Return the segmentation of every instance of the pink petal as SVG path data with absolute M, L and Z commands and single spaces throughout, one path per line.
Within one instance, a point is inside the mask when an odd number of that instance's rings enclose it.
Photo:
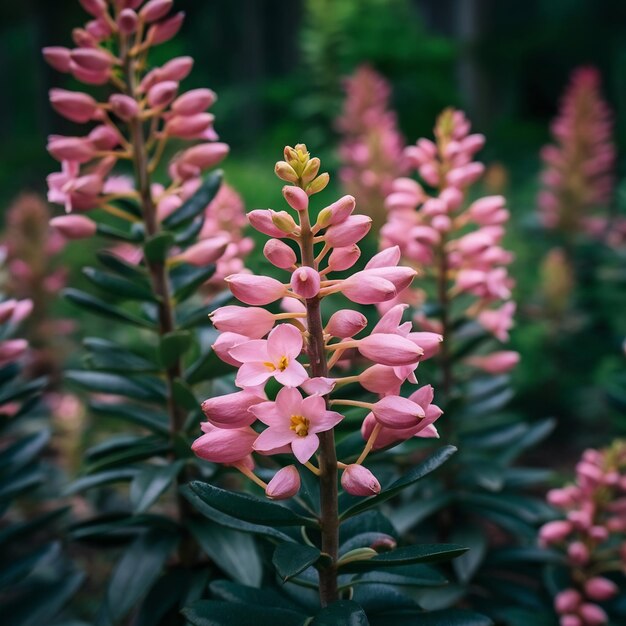
M 427 438 L 439 438 L 439 434 L 434 424 L 429 424 L 422 430 L 415 434 L 416 437 Z
M 294 326 L 290 324 L 280 324 L 271 331 L 268 337 L 267 344 L 267 351 L 270 358 L 273 362 L 277 362 L 284 356 L 294 358 L 298 356 L 302 350 L 303 342 L 301 332 Z
M 307 394 L 313 395 L 314 394 L 325 395 L 331 392 L 337 382 L 334 379 L 325 377 L 315 377 L 304 382 L 301 386 Z
M 319 440 L 316 434 L 311 434 L 305 437 L 300 437 L 296 436 L 291 443 L 292 450 L 297 459 L 302 463 L 307 463 L 319 447 Z
M 419 389 L 409 396 L 409 399 L 416 403 L 425 408 L 429 406 L 432 402 L 434 398 L 434 388 L 430 385 L 425 385 Z
M 289 360 L 289 364 L 285 370 L 281 372 L 280 370 L 275 370 L 274 375 L 276 380 L 287 387 L 296 387 L 302 384 L 308 377 L 308 375 L 304 367 L 293 358 Z
M 277 408 L 277 403 L 268 401 L 250 407 L 250 412 L 260 421 L 268 426 L 277 427 L 285 424 L 285 418 L 283 413 Z
M 235 346 L 228 351 L 231 357 L 242 363 L 253 362 L 260 362 L 269 361 L 267 346 L 267 340 L 258 339 L 256 340 L 251 340 Z
M 276 403 L 277 413 L 281 415 L 284 420 L 288 421 L 289 416 L 301 414 L 302 396 L 298 390 L 292 387 L 285 387 L 279 391 L 276 397 Z
M 278 429 L 270 427 L 261 433 L 257 438 L 253 445 L 253 449 L 263 452 L 279 448 L 291 442 L 294 438 L 298 438 L 294 431 Z
M 330 430 L 343 420 L 343 415 L 334 411 L 324 411 L 316 416 L 310 427 L 309 431 L 316 433 Z
M 267 381 L 272 376 L 273 372 L 261 362 L 256 362 L 254 363 L 244 363 L 237 372 L 235 383 L 238 387 L 247 387 L 259 385 Z

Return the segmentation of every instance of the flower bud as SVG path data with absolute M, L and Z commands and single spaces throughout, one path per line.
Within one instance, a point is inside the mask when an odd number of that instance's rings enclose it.
M 47 148 L 51 155 L 59 161 L 74 161 L 78 163 L 85 163 L 91 160 L 95 155 L 94 147 L 89 140 L 79 137 L 70 137 L 50 136 Z
M 255 415 L 249 411 L 250 407 L 265 401 L 265 399 L 255 394 L 249 390 L 243 390 L 221 396 L 213 397 L 206 400 L 202 403 L 201 407 L 208 420 L 215 426 L 226 429 L 232 429 L 250 426 L 256 419 Z
M 255 209 L 247 214 L 248 220 L 253 228 L 254 228 L 258 231 L 271 237 L 276 237 L 281 238 L 285 236 L 284 232 L 275 226 L 272 217 L 274 212 L 269 209 Z
M 305 189 L 306 193 L 310 196 L 316 193 L 320 192 L 328 185 L 330 178 L 329 173 L 323 173 L 313 180 Z
M 376 333 L 359 340 L 357 348 L 360 353 L 366 358 L 378 364 L 393 366 L 415 364 L 423 354 L 423 350 L 407 339 L 395 334 L 381 333 Z
M 344 309 L 336 312 L 331 316 L 324 331 L 332 336 L 344 339 L 352 337 L 362 331 L 367 325 L 367 320 L 363 314 L 357 311 L 349 309 Z
M 223 255 L 230 240 L 228 236 L 224 235 L 220 235 L 202 240 L 188 248 L 178 255 L 178 259 L 195 266 L 202 267 L 215 262 Z
M 19 358 L 28 348 L 28 342 L 23 339 L 13 339 L 0 342 L 0 364 L 3 365 Z
M 79 0 L 79 2 L 85 11 L 94 17 L 98 17 L 105 13 L 107 9 L 106 0 Z
M 301 188 L 293 186 L 284 186 L 282 190 L 283 195 L 290 207 L 299 212 L 302 212 L 308 210 L 309 202 L 309 197 Z
M 590 603 L 585 603 L 580 607 L 579 612 L 580 616 L 582 617 L 586 626 L 601 626 L 608 624 L 609 620 L 608 616 L 604 610 L 598 605 Z
M 209 317 L 216 328 L 223 332 L 232 332 L 243 334 L 252 339 L 259 339 L 263 337 L 274 327 L 275 321 L 274 315 L 265 309 L 258 307 L 243 307 L 231 305 L 222 307 L 213 312 Z
M 579 592 L 572 588 L 561 591 L 557 594 L 554 601 L 554 607 L 558 613 L 562 613 L 575 612 L 580 604 L 581 602 L 581 596 Z
M 96 102 L 94 98 L 87 94 L 79 92 L 74 92 L 62 89 L 55 88 L 50 90 L 49 99 L 52 106 L 59 114 L 77 123 L 85 123 L 93 119 L 99 110 Z
M 355 209 L 356 202 L 354 196 L 347 195 L 321 210 L 318 216 L 317 225 L 322 228 L 324 228 L 341 223 L 348 219 Z
M 80 67 L 90 71 L 99 72 L 109 69 L 113 62 L 111 55 L 107 52 L 99 48 L 79 48 L 71 51 L 71 59 Z
M 191 447 L 196 456 L 210 462 L 219 463 L 237 463 L 252 453 L 252 446 L 258 435 L 252 428 L 248 427 L 228 429 L 217 428 L 209 424 L 203 424 L 204 434 L 194 441 Z
M 346 492 L 352 495 L 365 497 L 377 495 L 382 490 L 379 482 L 371 471 L 359 464 L 350 464 L 344 470 L 341 477 L 341 485 Z
M 148 32 L 147 41 L 152 45 L 158 45 L 167 41 L 174 37 L 180 29 L 184 20 L 185 14 L 184 12 L 180 12 L 166 20 L 157 23 L 151 26 Z
M 230 150 L 229 145 L 221 142 L 213 142 L 209 143 L 203 143 L 192 147 L 186 150 L 180 158 L 180 161 L 190 164 L 201 169 L 207 169 L 216 165 L 226 157 Z
M 357 261 L 361 254 L 360 248 L 355 244 L 346 247 L 334 248 L 329 257 L 328 262 L 329 268 L 333 271 L 341 271 L 351 268 Z
M 97 150 L 111 150 L 120 144 L 120 136 L 118 132 L 109 126 L 104 124 L 102 124 L 93 128 L 89 134 L 88 139 Z
M 490 374 L 500 374 L 505 373 L 511 370 L 519 363 L 520 357 L 519 353 L 512 351 L 499 351 L 483 356 L 474 356 L 466 359 L 465 362 L 469 365 L 476 367 Z
M 275 166 L 275 173 L 278 178 L 287 182 L 296 183 L 298 182 L 299 178 L 292 166 L 288 163 L 284 161 L 278 161 Z
M 214 104 L 217 99 L 216 93 L 209 89 L 203 88 L 199 88 L 187 92 L 178 97 L 173 103 L 171 109 L 177 115 L 187 116 L 196 114 L 204 111 Z
M 231 275 L 225 278 L 225 280 L 234 296 L 245 304 L 263 306 L 275 301 L 285 296 L 286 292 L 285 286 L 277 280 L 269 277 L 241 273 Z
M 319 171 L 321 163 L 319 158 L 313 156 L 307 163 L 302 172 L 301 176 L 303 184 L 307 185 L 313 181 L 316 177 Z
M 296 263 L 297 259 L 295 252 L 285 243 L 277 239 L 271 239 L 266 242 L 263 251 L 264 256 L 274 265 L 282 269 L 289 269 Z
M 137 15 L 135 11 L 129 8 L 126 8 L 120 12 L 117 21 L 117 25 L 121 33 L 127 35 L 133 34 L 136 31 L 138 19 Z
M 70 72 L 71 60 L 71 52 L 68 48 L 57 46 L 52 46 L 43 48 L 43 55 L 45 60 L 51 67 L 60 72 L 65 73 Z
M 164 108 L 172 102 L 176 96 L 179 86 L 178 82 L 171 80 L 160 82 L 149 89 L 147 96 L 148 105 L 152 108 Z
M 397 291 L 393 283 L 386 279 L 363 272 L 359 272 L 350 276 L 341 282 L 341 293 L 350 300 L 359 304 L 379 304 L 392 299 L 397 295 Z
M 281 231 L 286 234 L 292 234 L 297 228 L 297 224 L 289 214 L 285 211 L 280 211 L 278 212 L 272 212 L 271 215 L 272 223 Z
M 173 0 L 149 0 L 141 9 L 139 13 L 140 17 L 146 22 L 149 23 L 157 20 L 165 16 L 171 9 L 173 5 Z
M 213 350 L 222 361 L 234 366 L 239 366 L 241 363 L 235 359 L 230 355 L 230 350 L 238 345 L 250 341 L 249 337 L 237 333 L 227 332 L 221 332 L 212 347 Z
M 124 121 L 128 121 L 136 117 L 139 112 L 139 106 L 136 100 L 133 98 L 124 94 L 112 94 L 109 99 L 109 103 L 114 114 Z
M 558 520 L 549 522 L 541 527 L 539 533 L 539 540 L 545 545 L 561 542 L 567 537 L 572 530 L 572 526 L 570 522 L 562 520 Z
M 301 266 L 293 272 L 290 284 L 293 291 L 297 294 L 306 299 L 313 298 L 318 295 L 320 288 L 320 277 L 318 272 L 312 268 L 307 266 Z
M 279 470 L 270 481 L 267 486 L 265 493 L 268 498 L 276 500 L 288 499 L 296 495 L 300 489 L 301 481 L 299 473 L 297 469 L 294 465 L 290 465 Z
M 425 411 L 419 404 L 401 396 L 390 395 L 384 397 L 373 405 L 372 411 L 377 421 L 388 428 L 397 429 L 407 429 L 417 425 L 421 419 L 425 417 Z
M 85 216 L 77 215 L 66 215 L 57 217 L 50 219 L 50 226 L 57 231 L 67 239 L 83 239 L 92 237 L 96 234 L 97 226 L 95 222 Z
M 568 614 L 560 617 L 559 622 L 560 626 L 584 626 L 582 621 L 580 617 L 576 615 L 572 614 Z
M 203 136 L 212 126 L 214 119 L 214 115 L 209 113 L 200 113 L 192 116 L 174 116 L 168 119 L 165 125 L 164 130 L 165 134 L 174 137 L 178 137 L 184 139 L 207 138 Z
M 370 231 L 372 220 L 369 216 L 361 215 L 352 215 L 342 222 L 328 228 L 324 236 L 327 244 L 333 247 L 345 247 L 353 245 L 364 237 Z
M 612 581 L 604 577 L 596 576 L 586 581 L 584 587 L 585 593 L 590 599 L 598 601 L 605 601 L 614 597 L 619 591 L 618 586 Z

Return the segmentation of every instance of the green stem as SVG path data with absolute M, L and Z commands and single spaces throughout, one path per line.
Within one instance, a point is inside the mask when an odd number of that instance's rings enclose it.
M 151 182 L 146 142 L 143 125 L 140 119 L 136 118 L 129 122 L 130 138 L 133 149 L 133 161 L 146 233 L 149 238 L 158 234 L 160 228 L 151 191 Z M 153 292 L 158 296 L 159 336 L 163 337 L 176 329 L 167 270 L 164 261 L 146 261 L 151 279 Z M 174 384 L 182 375 L 182 366 L 179 358 L 164 371 L 167 390 L 167 407 L 170 420 L 170 434 L 173 446 L 177 437 L 184 429 L 186 414 L 177 404 L 174 399 Z M 127 94 L 137 100 L 137 72 L 135 59 L 129 54 L 125 38 L 121 36 L 121 49 L 127 85 Z M 197 552 L 195 543 L 191 537 L 187 535 L 179 545 L 179 558 L 182 563 L 188 566 L 195 562 Z M 177 492 L 178 519 L 182 527 L 184 520 L 193 514 L 193 507 Z M 177 484 L 182 485 L 188 482 L 190 478 L 185 468 L 178 474 Z

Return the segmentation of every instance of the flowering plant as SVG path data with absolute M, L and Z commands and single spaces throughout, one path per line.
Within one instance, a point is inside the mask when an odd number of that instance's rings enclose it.
M 626 569 L 626 443 L 618 440 L 604 450 L 587 449 L 576 467 L 576 479 L 574 484 L 548 492 L 548 502 L 559 509 L 564 518 L 547 523 L 540 530 L 540 543 L 565 553 L 565 562 L 560 567 L 559 576 L 552 576 L 559 586 L 554 599 L 554 609 L 560 617 L 560 626 L 601 626 L 610 622 L 609 612 L 616 611 L 613 617 L 625 616 L 618 602 L 612 607 L 610 601 L 616 599 L 626 583 L 624 576 Z
M 396 495 L 441 464 L 455 449 L 448 446 L 384 488 L 366 465 L 374 451 L 389 448 L 408 438 L 437 436 L 434 424 L 442 412 L 433 402 L 433 388 L 426 384 L 406 398 L 399 394 L 405 380 L 415 384 L 415 368 L 436 352 L 441 337 L 434 332 L 412 333 L 411 322 L 401 322 L 405 306 L 400 303 L 387 311 L 367 334 L 367 319 L 355 308 L 342 308 L 329 315 L 326 301 L 339 294 L 354 304 L 379 304 L 390 300 L 409 285 L 416 271 L 399 265 L 400 251 L 396 246 L 385 249 L 370 259 L 362 271 L 349 272 L 359 258 L 358 243 L 369 231 L 371 218 L 354 214 L 355 199 L 347 195 L 322 209 L 314 220 L 310 200 L 328 184 L 328 174 L 319 174 L 320 162 L 302 144 L 285 148 L 284 159 L 276 164 L 276 175 L 287 183 L 282 193 L 298 220 L 288 211 L 254 210 L 248 216 L 253 227 L 271 237 L 264 246 L 265 258 L 291 276 L 284 282 L 268 276 L 238 273 L 225 278 L 234 296 L 249 307 L 225 306 L 210 316 L 221 333 L 213 348 L 218 355 L 237 369 L 235 381 L 240 391 L 208 399 L 201 405 L 208 421 L 202 424 L 203 433 L 192 446 L 201 459 L 234 467 L 262 488 L 269 500 L 286 500 L 286 506 L 220 488 L 210 483 L 192 482 L 185 493 L 204 515 L 221 524 L 274 538 L 278 543 L 272 559 L 280 578 L 299 586 L 319 586 L 319 602 L 326 619 L 363 619 L 375 605 L 362 588 L 376 571 L 402 566 L 407 585 L 420 584 L 410 580 L 428 561 L 445 560 L 463 553 L 463 548 L 453 545 L 406 546 L 398 549 L 392 529 L 378 511 L 374 519 L 363 513 Z M 188 617 L 216 616 L 224 608 L 219 601 L 209 601 L 189 609 Z M 368 401 L 351 399 L 349 389 L 355 385 L 379 397 Z M 380 598 L 376 614 L 391 614 L 398 607 L 388 598 Z M 348 372 L 349 360 L 370 363 L 358 373 Z M 422 610 L 408 598 L 405 615 L 419 615 Z M 346 433 L 355 418 L 361 422 L 361 432 Z M 348 419 L 346 408 L 360 410 L 365 416 Z M 267 306 L 282 300 L 284 312 L 272 312 Z M 300 525 L 305 543 L 288 530 Z M 346 278 L 335 277 L 335 272 L 348 270 Z M 354 602 L 340 601 L 351 592 Z M 359 527 L 358 535 L 346 529 Z M 338 481 L 345 493 L 338 495 Z M 374 529 L 382 523 L 384 531 Z

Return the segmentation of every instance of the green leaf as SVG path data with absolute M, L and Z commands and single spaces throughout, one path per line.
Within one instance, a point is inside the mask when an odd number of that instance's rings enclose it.
M 343 565 L 339 561 L 339 569 L 341 573 L 368 571 L 401 565 L 407 565 L 415 563 L 425 563 L 450 560 L 466 552 L 467 548 L 453 544 L 424 544 L 403 547 L 395 550 L 379 554 L 368 559 L 360 560 L 352 560 Z
M 154 330 L 156 326 L 150 321 L 136 315 L 116 306 L 110 304 L 96 297 L 81 291 L 74 289 L 66 289 L 63 293 L 66 298 L 79 307 L 95 313 L 108 319 L 113 319 L 129 323 L 137 326 Z
M 306 615 L 291 610 L 253 605 L 210 600 L 202 600 L 197 602 L 190 607 L 183 609 L 182 613 L 189 622 L 195 626 L 304 626 Z
M 233 603 L 237 603 L 298 611 L 302 609 L 289 598 L 281 595 L 272 589 L 260 589 L 224 580 L 218 580 L 210 583 L 210 588 L 211 594 L 220 600 Z
M 384 571 L 377 571 L 367 572 L 354 577 L 347 586 L 352 586 L 356 584 L 371 584 L 375 583 L 389 585 L 432 587 L 442 586 L 447 584 L 447 579 L 437 570 L 427 565 L 415 564 L 405 566 L 399 566 L 385 569 Z
M 404 489 L 408 487 L 432 472 L 440 466 L 458 450 L 453 446 L 445 446 L 437 451 L 423 462 L 386 488 L 382 493 L 374 497 L 363 500 L 349 508 L 340 515 L 341 519 L 345 519 L 370 508 L 376 506 L 398 494 Z
M 389 512 L 389 516 L 394 526 L 400 534 L 403 534 L 423 521 L 449 505 L 454 500 L 454 495 L 448 491 L 427 497 L 421 498 L 417 501 L 412 500 L 393 509 Z
M 169 250 L 173 244 L 173 237 L 172 233 L 163 231 L 151 237 L 147 240 L 143 247 L 144 251 L 144 255 L 147 261 L 154 263 L 163 263 L 167 257 Z
M 453 567 L 460 582 L 464 584 L 469 583 L 480 566 L 485 556 L 487 548 L 487 539 L 482 529 L 478 526 L 474 524 L 457 525 L 452 531 L 450 536 L 450 540 L 456 543 L 467 546 L 469 548 L 467 552 L 461 555 L 452 562 Z
M 184 461 L 178 461 L 162 466 L 158 466 L 150 465 L 143 468 L 136 474 L 130 488 L 130 501 L 135 513 L 142 513 L 148 510 L 159 497 L 172 483 L 184 465 Z
M 104 266 L 125 278 L 134 282 L 141 283 L 146 287 L 150 289 L 150 284 L 146 270 L 142 265 L 137 265 L 127 262 L 117 255 L 106 250 L 95 253 L 97 257 Z
M 118 372 L 141 373 L 151 373 L 161 371 L 157 364 L 138 354 L 109 340 L 92 337 L 88 337 L 83 340 L 83 344 L 89 353 L 86 359 L 87 364 L 90 369 L 104 370 Z
M 209 519 L 222 526 L 244 532 L 268 537 L 282 541 L 294 541 L 289 535 L 271 526 L 264 525 L 247 522 L 226 514 L 210 506 L 195 493 L 191 489 L 189 485 L 185 485 L 179 489 L 183 496 L 193 505 L 196 510 Z
M 173 380 L 172 392 L 175 403 L 179 406 L 189 411 L 199 411 L 201 403 L 198 401 L 190 386 L 187 382 L 180 378 L 177 378 Z
M 305 544 L 283 543 L 277 546 L 273 555 L 272 562 L 281 578 L 285 581 L 295 576 L 317 562 L 321 555 L 320 549 Z
M 205 216 L 201 214 L 198 218 L 190 222 L 188 226 L 177 232 L 175 236 L 175 244 L 181 247 L 185 247 L 196 241 L 205 223 Z
M 136 468 L 119 468 L 81 477 L 71 483 L 64 490 L 64 495 L 70 495 L 84 491 L 88 489 L 116 482 L 132 480 L 136 475 L 138 471 Z
M 97 231 L 98 235 L 103 236 L 122 241 L 134 243 L 140 243 L 143 239 L 143 233 L 141 229 L 136 228 L 129 231 L 125 231 L 103 223 L 97 223 Z
M 188 524 L 189 528 L 201 547 L 212 560 L 221 570 L 235 581 L 253 587 L 259 587 L 263 574 L 263 567 L 256 544 L 250 535 L 220 526 L 207 520 L 189 519 Z
M 44 545 L 31 552 L 26 555 L 16 559 L 12 559 L 6 564 L 0 567 L 0 589 L 13 585 L 27 577 L 37 566 L 47 561 L 53 561 L 59 557 L 60 553 L 60 546 L 59 542 L 53 542 Z
M 169 419 L 167 415 L 156 412 L 155 410 L 147 409 L 138 405 L 104 402 L 91 401 L 89 405 L 92 412 L 98 415 L 104 415 L 119 418 L 143 427 L 158 435 L 169 437 Z
M 0 546 L 12 541 L 16 541 L 21 538 L 31 535 L 43 528 L 49 529 L 53 527 L 53 522 L 70 511 L 71 506 L 65 506 L 53 510 L 23 522 L 15 522 L 6 526 L 0 530 Z
M 493 626 L 492 620 L 485 616 L 472 612 L 454 609 L 445 609 L 426 613 L 411 611 L 391 611 L 375 617 L 372 621 L 372 626 L 387 626 L 391 624 L 394 626 L 415 626 L 417 623 L 420 626 Z
M 106 469 L 147 459 L 167 453 L 171 451 L 171 445 L 169 441 L 148 437 L 120 437 L 111 439 L 103 444 L 94 447 L 86 452 L 89 462 L 85 469 L 86 473 L 94 473 Z
M 19 382 L 16 384 L 9 385 L 0 392 L 0 406 L 37 394 L 43 391 L 48 381 L 44 376 L 24 383 Z M 15 414 L 12 419 L 15 419 Z
M 156 301 L 152 290 L 147 286 L 143 280 L 135 282 L 112 274 L 107 273 L 92 267 L 87 267 L 82 270 L 83 273 L 90 282 L 103 291 L 109 296 L 118 297 L 125 300 Z
M 193 342 L 192 334 L 188 331 L 182 330 L 177 330 L 164 335 L 161 338 L 159 351 L 161 362 L 165 368 L 169 368 L 178 361 L 191 346 Z
M 26 436 L 4 449 L 0 454 L 0 469 L 10 466 L 12 472 L 33 461 L 40 453 L 49 441 L 51 434 L 49 429 L 45 428 L 39 432 Z
M 257 524 L 265 525 L 290 526 L 294 525 L 312 528 L 319 528 L 315 520 L 301 516 L 279 504 L 257 498 L 248 494 L 228 491 L 207 483 L 194 481 L 189 484 L 192 491 L 203 501 L 213 508 L 235 518 Z
M 206 354 L 202 355 L 199 359 L 190 366 L 185 373 L 185 379 L 190 385 L 220 377 L 230 371 L 234 371 L 233 367 L 223 362 L 213 350 L 209 350 Z
M 161 381 L 158 381 L 160 388 L 158 392 L 155 391 L 154 380 L 152 385 L 147 386 L 148 379 L 144 377 L 130 378 L 126 376 L 108 373 L 77 370 L 71 370 L 65 373 L 66 380 L 88 391 L 123 396 L 139 400 L 150 401 L 163 401 L 167 395 Z
M 202 267 L 197 267 L 184 263 L 176 266 L 170 272 L 170 278 L 172 286 L 174 299 L 179 303 L 185 300 L 196 293 L 199 287 L 212 277 L 217 267 L 213 264 Z
M 174 534 L 156 530 L 151 530 L 139 536 L 127 550 L 117 564 L 112 574 L 106 596 L 106 605 L 109 613 L 114 621 L 119 621 L 128 614 L 148 591 L 158 578 L 165 563 L 178 542 L 178 537 Z
M 207 176 L 196 192 L 189 198 L 175 211 L 166 218 L 163 222 L 164 228 L 170 229 L 174 229 L 193 219 L 203 212 L 209 203 L 213 200 L 217 193 L 221 184 L 223 174 L 221 170 L 217 170 Z
M 84 574 L 77 572 L 71 572 L 65 574 L 60 580 L 52 582 L 47 579 L 38 584 L 32 584 L 26 598 L 16 598 L 3 604 L 3 614 L 11 616 L 11 626 L 40 626 L 53 623 L 54 619 L 71 597 L 76 593 L 83 582 Z
M 368 626 L 369 622 L 365 613 L 360 605 L 353 601 L 349 600 L 341 600 L 331 604 L 319 612 L 311 622 L 311 626 Z
M 547 418 L 536 423 L 529 427 L 526 433 L 518 439 L 501 454 L 500 461 L 506 464 L 511 462 L 517 458 L 523 451 L 534 446 L 545 438 L 553 431 L 556 426 L 556 420 L 553 418 Z

